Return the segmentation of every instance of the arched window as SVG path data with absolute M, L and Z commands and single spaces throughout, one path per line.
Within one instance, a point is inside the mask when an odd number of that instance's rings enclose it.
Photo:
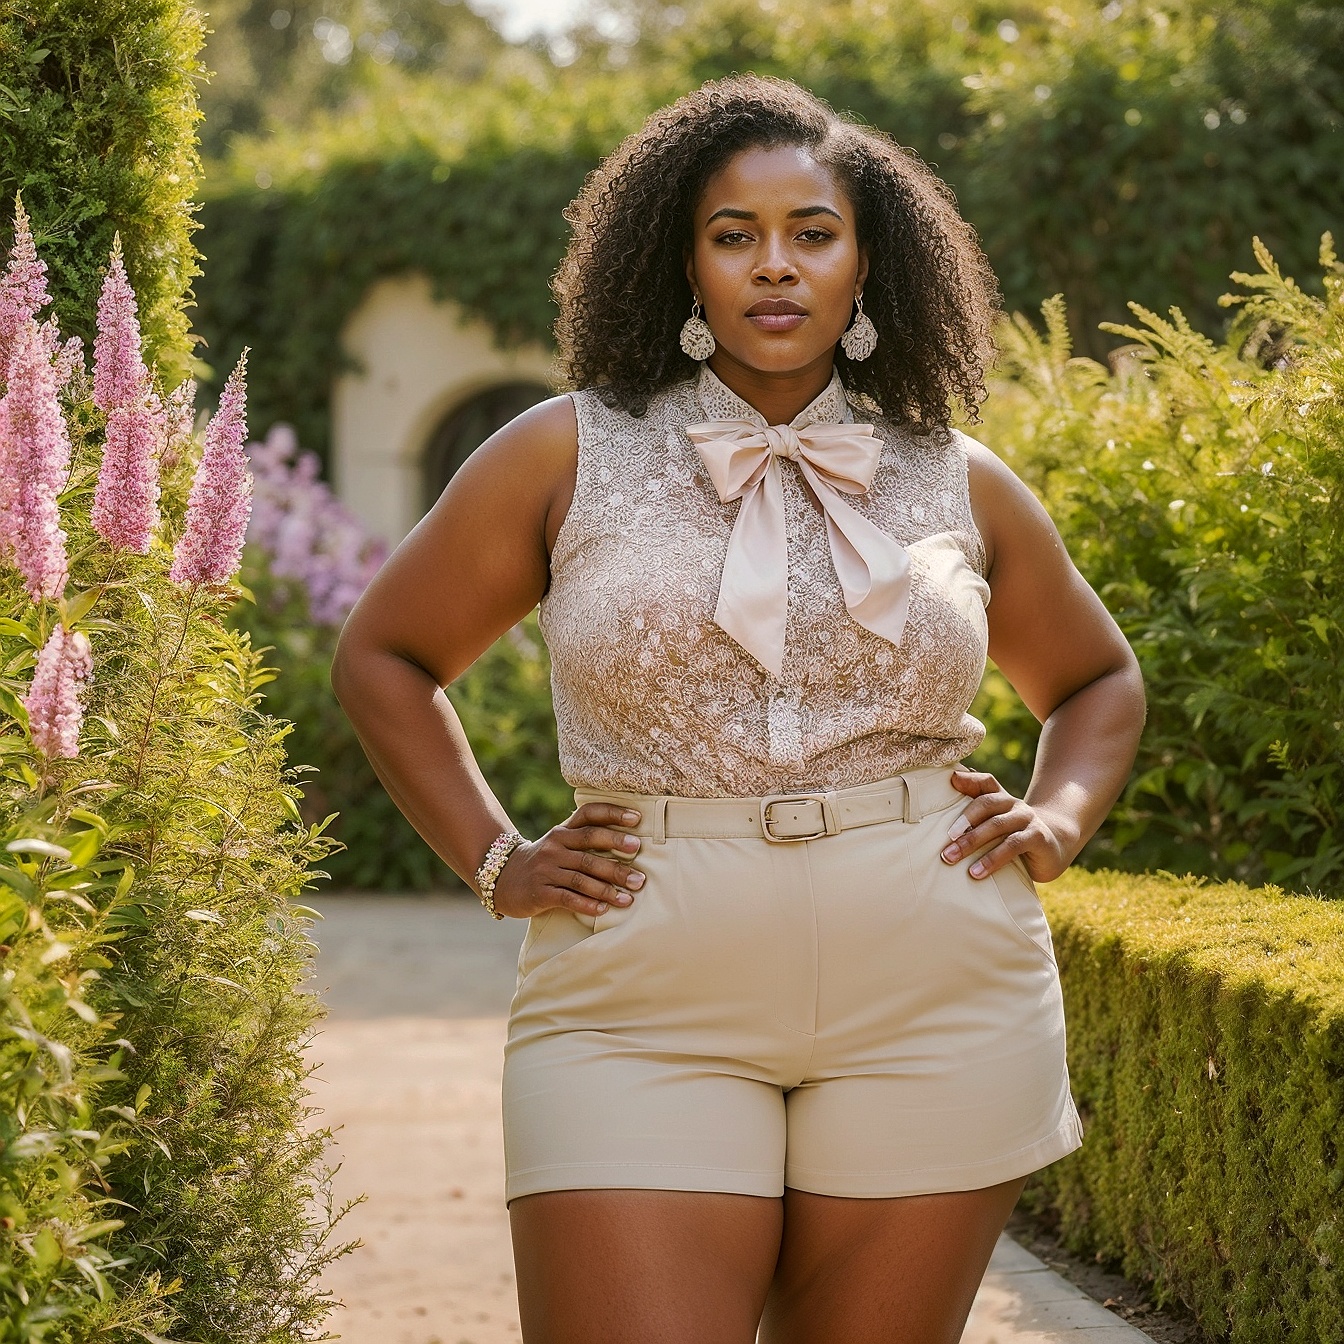
M 449 412 L 429 439 L 423 459 L 423 505 L 426 510 L 433 505 L 452 476 L 470 454 L 493 433 L 525 410 L 552 395 L 544 385 L 532 382 L 515 382 L 495 386 L 473 396 Z

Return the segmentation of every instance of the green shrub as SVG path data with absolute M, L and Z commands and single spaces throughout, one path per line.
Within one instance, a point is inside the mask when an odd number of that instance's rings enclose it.
M 1003 376 L 989 403 L 984 436 L 1042 496 L 1082 571 L 1113 611 L 1140 658 L 1148 688 L 1149 716 L 1136 771 L 1093 861 L 1338 890 L 1344 885 L 1344 685 L 1337 672 L 1344 654 L 1344 530 L 1344 275 L 1327 238 L 1321 253 L 1326 298 L 1312 298 L 1284 276 L 1260 247 L 1261 273 L 1234 276 L 1249 292 L 1224 301 L 1246 310 L 1222 346 L 1194 332 L 1178 312 L 1169 321 L 1134 305 L 1142 325 L 1109 328 L 1135 342 L 1116 372 L 1072 356 L 1059 302 L 1046 304 L 1047 335 L 1041 337 L 1020 317 L 1001 333 Z M 985 762 L 1008 756 L 1006 774 L 1017 779 L 1032 755 L 1037 725 L 1014 701 L 984 699 L 993 736 Z
M 0 1341 L 187 1338 L 206 1344 L 285 1344 L 312 1337 L 332 1304 L 317 1282 L 323 1265 L 349 1248 L 327 1245 L 335 1221 L 324 1154 L 331 1132 L 314 1124 L 303 1051 L 322 1010 L 307 986 L 313 955 L 305 907 L 293 904 L 331 844 L 317 828 L 300 824 L 298 780 L 285 762 L 286 725 L 259 707 L 267 670 L 247 637 L 224 624 L 236 586 L 172 582 L 167 575 L 201 448 L 179 421 L 161 446 L 162 523 L 144 555 L 109 545 L 91 526 L 91 504 L 103 455 L 105 416 L 93 406 L 88 375 L 77 366 L 59 405 L 73 448 L 57 497 L 70 576 L 56 599 L 32 601 L 8 552 L 0 566 L 0 1009 Z M 53 748 L 49 714 L 30 715 L 35 662 L 60 627 L 93 650 L 83 712 L 60 711 L 80 740 Z M 0 469 L 15 480 L 35 478 L 6 438 Z
M 1234 1344 L 1335 1344 L 1344 1339 L 1344 1149 L 1340 1144 L 1344 1097 L 1344 910 L 1334 903 L 1233 884 L 1074 871 L 1044 892 L 1065 991 L 1071 1077 L 1086 1132 L 1082 1149 L 1033 1178 L 1028 1198 L 1055 1212 L 1069 1245 L 1122 1264 L 1129 1277 L 1152 1282 L 1158 1302 L 1183 1301 L 1210 1335 Z
M 193 132 L 197 118 L 193 82 L 203 71 L 196 57 L 203 38 L 200 12 L 184 0 L 109 0 L 93 5 L 74 0 L 30 0 L 0 10 L 0 199 L 10 203 L 21 190 L 39 249 L 50 267 L 55 310 L 63 329 L 90 343 L 102 271 L 116 232 L 121 232 L 130 280 L 137 291 L 147 348 L 173 386 L 191 369 L 189 325 L 183 302 L 197 273 L 192 198 L 200 173 Z

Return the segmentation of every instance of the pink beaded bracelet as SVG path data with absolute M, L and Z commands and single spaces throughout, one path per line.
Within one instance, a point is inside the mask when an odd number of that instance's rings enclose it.
M 493 895 L 494 887 L 510 854 L 520 845 L 526 843 L 525 837 L 514 831 L 504 831 L 493 841 L 475 875 L 480 900 L 494 919 L 501 920 L 505 917 L 495 909 Z

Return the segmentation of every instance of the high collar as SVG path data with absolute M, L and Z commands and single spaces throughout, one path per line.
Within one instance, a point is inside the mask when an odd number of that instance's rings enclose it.
M 731 390 L 712 370 L 707 363 L 702 363 L 696 384 L 696 395 L 702 409 L 710 420 L 745 420 L 762 428 L 769 424 L 761 413 Z M 851 423 L 852 415 L 838 371 L 834 369 L 830 382 L 789 424 L 796 430 L 813 424 L 832 423 Z

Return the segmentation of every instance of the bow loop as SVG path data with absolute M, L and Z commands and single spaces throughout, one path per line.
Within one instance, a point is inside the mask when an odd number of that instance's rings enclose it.
M 824 513 L 832 559 L 851 618 L 895 645 L 901 642 L 908 604 L 909 559 L 903 547 L 847 503 L 843 496 L 866 494 L 878 465 L 882 446 L 871 425 L 824 423 L 766 427 L 741 419 L 708 421 L 687 427 L 686 433 L 700 455 L 722 502 L 742 500 L 730 535 L 714 621 L 778 679 L 782 674 L 788 603 L 787 540 L 779 457 L 793 459 Z

